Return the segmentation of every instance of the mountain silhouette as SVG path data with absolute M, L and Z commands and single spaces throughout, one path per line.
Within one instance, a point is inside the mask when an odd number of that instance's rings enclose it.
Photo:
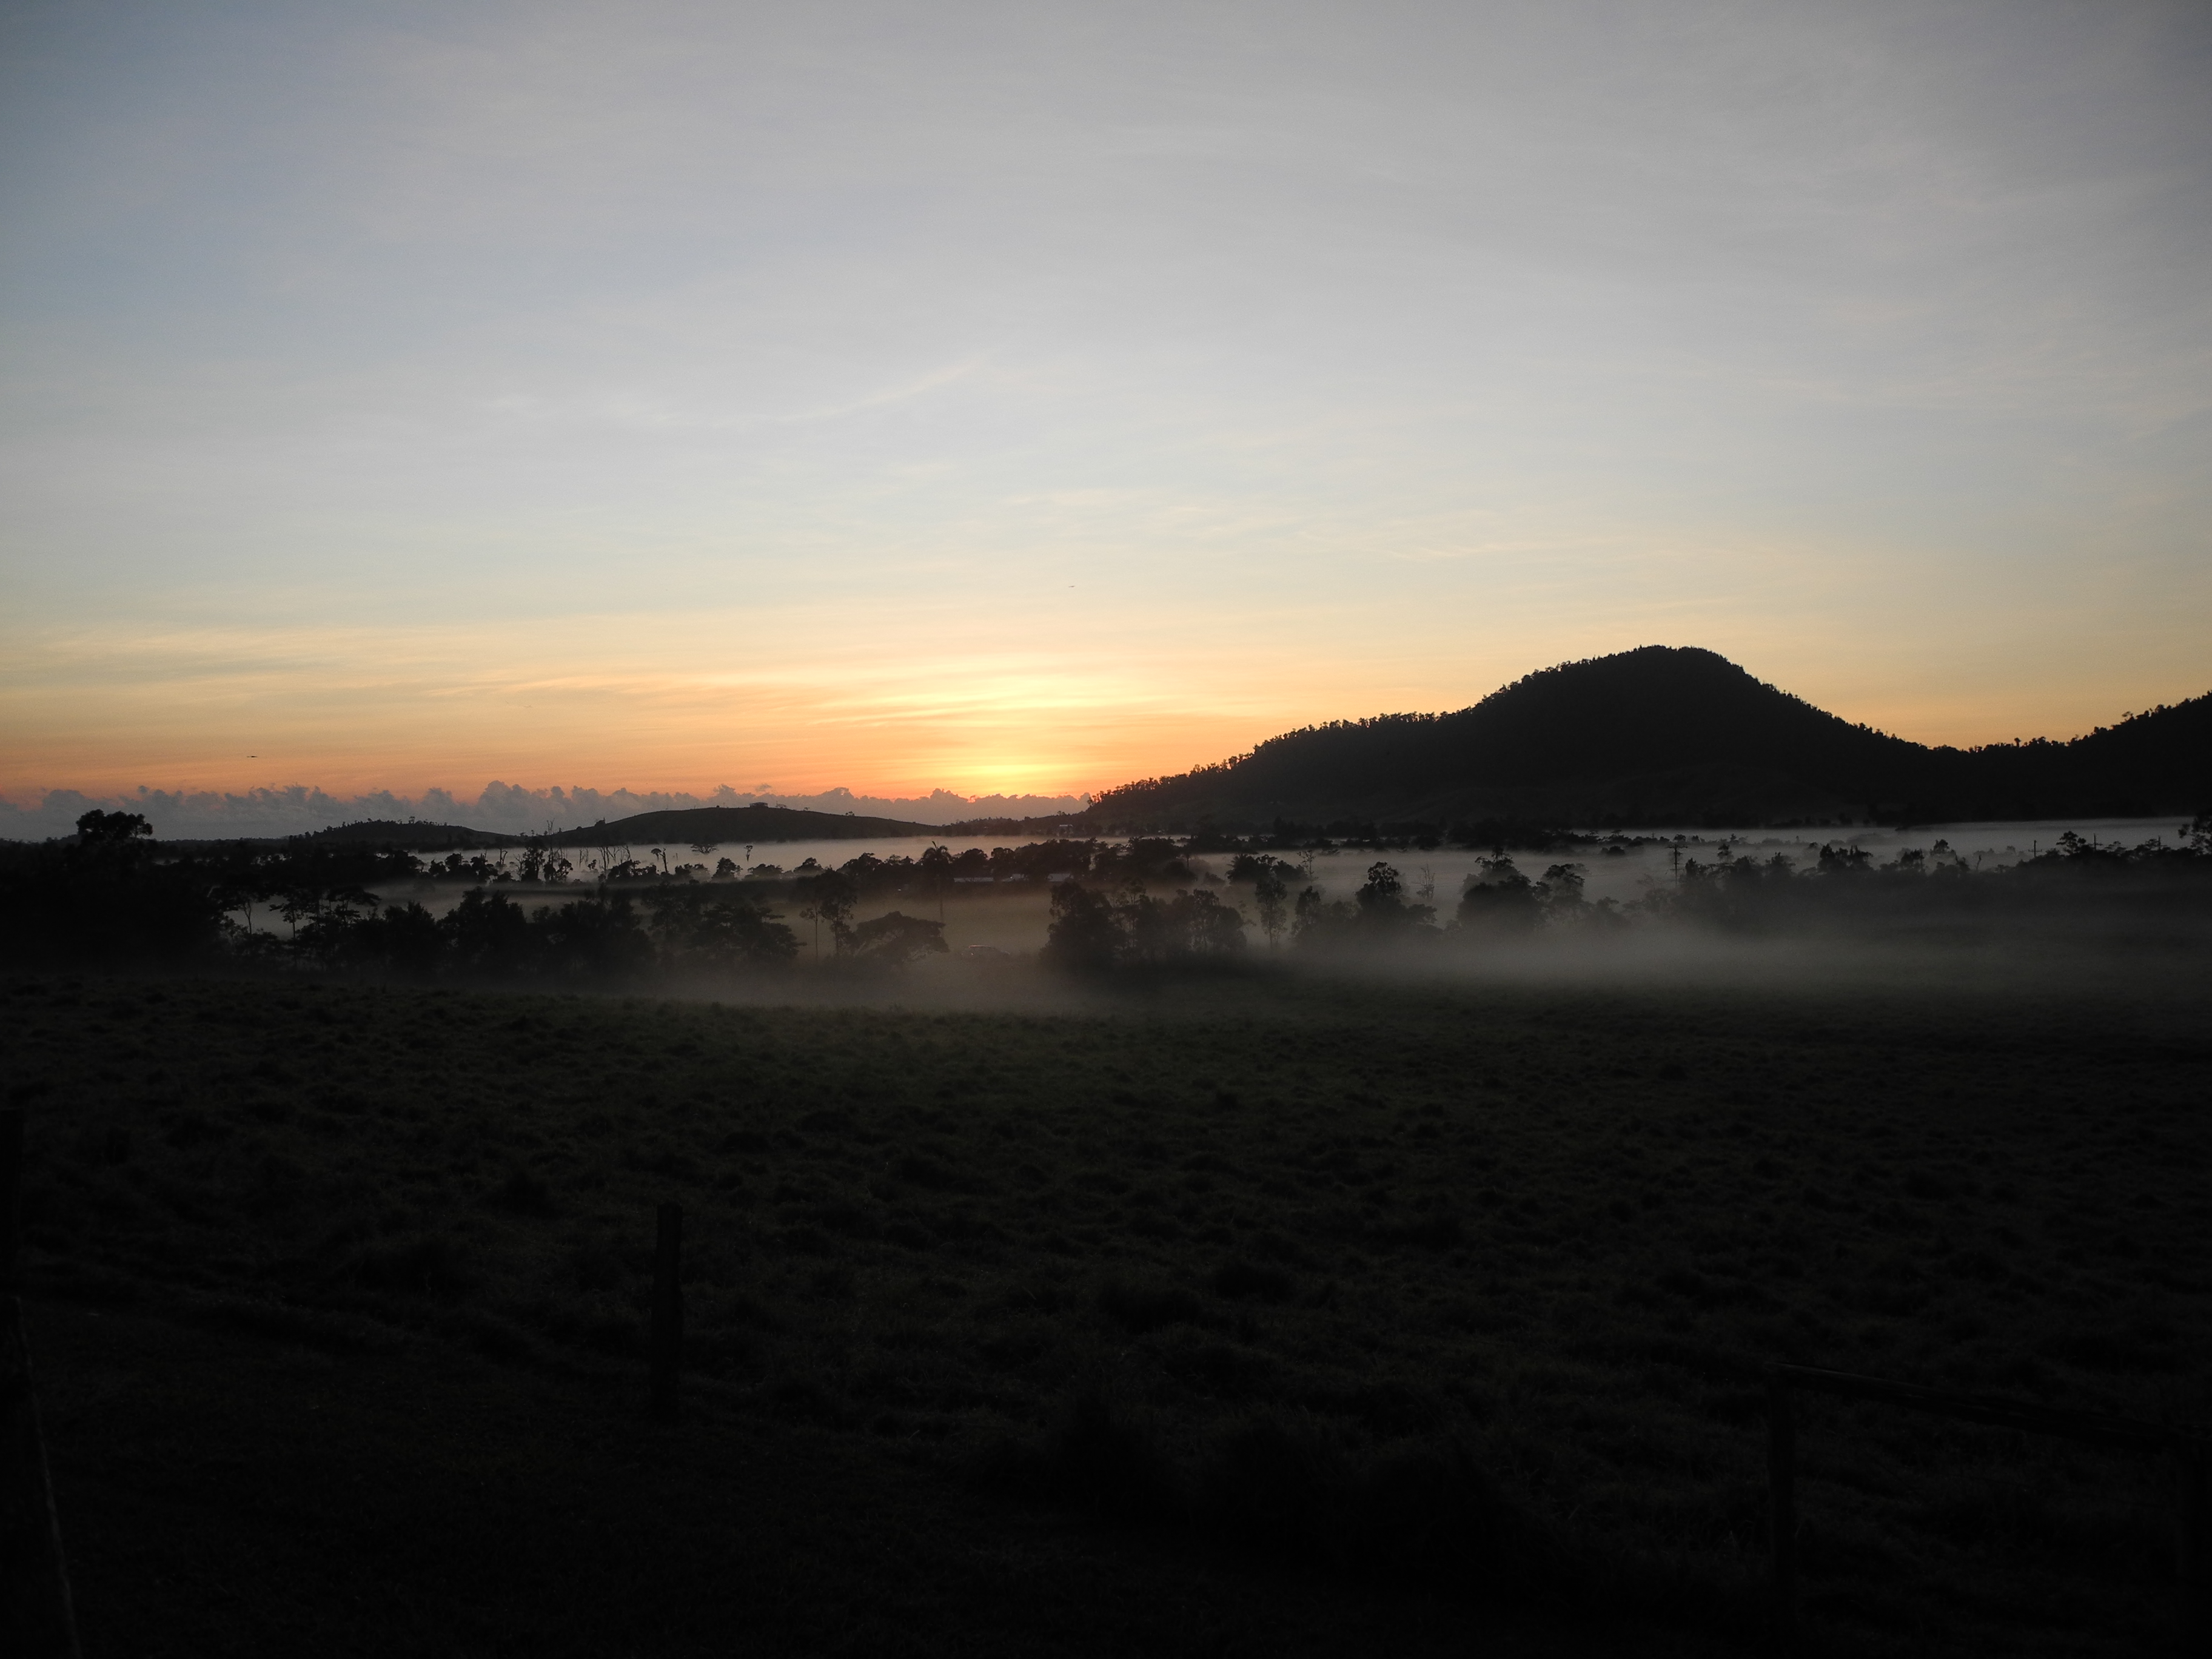
M 1171 777 L 1146 780 L 1103 793 L 1085 818 L 1095 830 L 1156 830 L 1289 822 L 1428 822 L 1502 817 L 1595 825 L 1896 822 L 2191 812 L 2212 801 L 2212 694 L 2132 716 L 2081 738 L 1964 749 L 1926 746 L 1848 721 L 1756 678 L 1716 652 L 1650 646 L 1538 671 L 1455 713 L 1389 714 L 1300 729 L 1262 742 L 1249 754 Z

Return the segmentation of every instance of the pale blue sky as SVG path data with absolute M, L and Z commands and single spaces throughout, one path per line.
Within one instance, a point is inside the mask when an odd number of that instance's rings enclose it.
M 1837 711 L 1931 741 L 2063 733 L 2212 684 L 2212 8 L 2194 5 L 860 6 L 224 4 L 7 4 L 0 17 L 0 408 L 6 788 L 540 785 L 1082 790 L 1218 757 L 1306 720 L 1465 703 L 1531 667 L 1646 642 L 1708 645 Z

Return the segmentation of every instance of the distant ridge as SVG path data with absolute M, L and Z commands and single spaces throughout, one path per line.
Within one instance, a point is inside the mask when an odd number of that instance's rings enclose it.
M 322 845 L 362 846 L 414 851 L 520 847 L 526 842 L 521 836 L 453 825 L 396 820 L 367 820 L 309 832 L 292 839 Z
M 551 844 L 570 847 L 657 843 L 684 844 L 759 844 L 781 842 L 937 836 L 943 833 L 941 827 L 906 821 L 755 804 L 742 807 L 715 806 L 650 812 L 556 833 L 546 838 Z
M 395 849 L 414 852 L 524 848 L 533 844 L 572 847 L 720 844 L 773 844 L 784 842 L 943 836 L 945 826 L 754 803 L 742 808 L 718 806 L 658 811 L 536 836 L 416 821 L 366 820 L 286 837 L 173 838 L 162 844 L 179 849 L 237 845 L 274 848 L 290 843 Z
M 1341 821 L 1402 822 L 1511 818 L 1598 826 L 1936 821 L 2190 813 L 2212 804 L 2212 693 L 2136 715 L 2080 738 L 1964 749 L 1925 746 L 1847 721 L 1761 681 L 1715 652 L 1650 646 L 1535 672 L 1455 713 L 1389 714 L 1301 729 L 1261 742 L 1249 754 L 1174 776 L 1141 781 L 1104 792 L 1080 821 L 1093 832 Z

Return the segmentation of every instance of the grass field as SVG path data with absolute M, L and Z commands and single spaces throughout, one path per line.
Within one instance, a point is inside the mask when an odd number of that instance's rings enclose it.
M 2212 1026 L 2200 988 L 2007 991 L 1363 987 L 1264 976 L 1159 986 L 1085 1010 L 1010 1014 L 495 996 L 304 984 L 25 979 L 9 988 L 5 1076 L 32 1116 L 27 1279 L 82 1353 L 88 1311 L 215 1340 L 275 1342 L 364 1376 L 431 1352 L 481 1377 L 635 1412 L 654 1202 L 684 1205 L 691 1395 L 719 1439 L 781 1433 L 982 1515 L 1093 1516 L 1120 1550 L 1137 1539 L 1460 1609 L 1589 1607 L 1687 1639 L 1751 1632 L 1765 1544 L 1760 1376 L 1778 1358 L 2179 1420 L 2212 1419 L 2212 1219 L 2203 1200 L 2212 1124 Z M 1807 1605 L 1818 1638 L 1848 1650 L 2081 1654 L 2154 1650 L 2171 1616 L 2172 1559 L 2160 1470 L 2126 1457 L 1837 1403 L 1808 1407 L 1801 1435 Z M 115 1454 L 70 1442 L 71 1411 L 54 1408 L 64 1509 L 73 1468 L 117 1503 Z

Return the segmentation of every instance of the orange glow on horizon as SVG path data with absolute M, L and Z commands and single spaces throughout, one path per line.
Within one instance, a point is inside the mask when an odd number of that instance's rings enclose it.
M 1977 22 L 1930 30 L 1911 8 L 1705 8 L 1723 23 L 1595 27 L 1573 8 L 1302 8 L 1259 40 L 1197 7 L 1116 29 L 1085 9 L 933 8 L 929 29 L 864 27 L 820 7 L 205 7 L 172 40 L 112 7 L 16 7 L 6 39 L 28 75 L 0 182 L 10 233 L 0 568 L 0 798 L 310 787 L 339 798 L 509 785 L 676 792 L 1083 793 L 1221 761 L 1304 724 L 1464 707 L 1531 671 L 1647 644 L 1706 647 L 1820 708 L 1927 744 L 2070 737 L 2212 687 L 2212 480 L 2201 438 L 2212 381 L 2199 27 L 2190 7 L 2153 8 L 2096 46 L 2089 24 L 2017 27 L 1996 0 L 1972 0 Z
M 1297 651 L 1200 651 L 1156 634 L 1139 653 L 1079 635 L 1056 653 L 995 649 L 985 629 L 902 658 L 863 641 L 810 658 L 802 629 L 781 656 L 755 651 L 742 669 L 726 665 L 729 618 L 654 619 L 652 629 L 562 620 L 488 633 L 466 628 L 70 636 L 33 642 L 4 690 L 11 731 L 0 793 L 20 802 L 54 787 L 106 797 L 150 788 L 222 792 L 304 785 L 341 796 L 441 787 L 471 799 L 488 783 L 642 791 L 815 793 L 835 787 L 892 799 L 930 793 L 1079 795 L 1220 761 L 1297 726 L 1376 714 L 1456 709 L 1535 667 L 1644 642 L 1640 637 L 1559 638 L 1520 648 L 1492 638 L 1478 651 L 1343 653 L 1323 671 L 1301 672 Z M 2092 707 L 2096 679 L 2008 712 L 2004 690 L 1959 674 L 1908 697 L 1855 659 L 1836 663 L 1795 641 L 1767 658 L 1724 640 L 1714 645 L 1757 674 L 1833 712 L 1923 742 L 1975 743 L 2077 733 L 2203 688 L 2114 683 Z

